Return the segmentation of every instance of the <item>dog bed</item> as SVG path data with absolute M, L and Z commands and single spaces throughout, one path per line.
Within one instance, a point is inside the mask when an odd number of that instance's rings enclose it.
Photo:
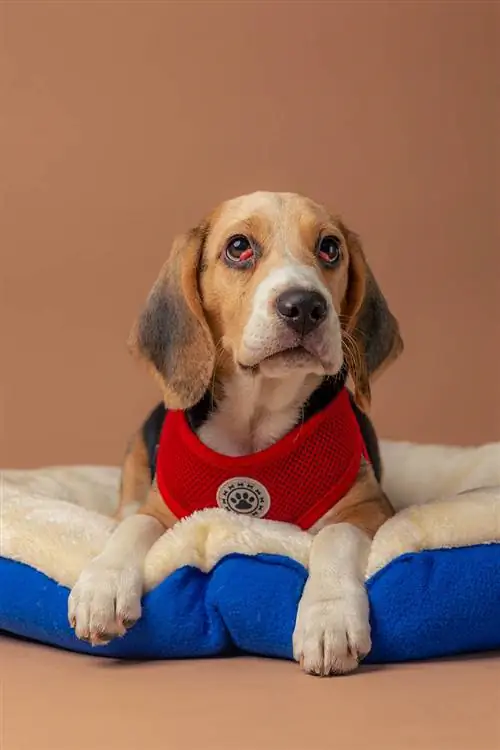
M 0 524 L 0 630 L 70 650 L 104 656 L 133 659 L 208 657 L 237 651 L 292 659 L 292 636 L 298 603 L 306 577 L 311 536 L 293 527 L 214 510 L 197 513 L 165 534 L 150 551 L 145 565 L 146 591 L 142 618 L 124 638 L 95 649 L 75 637 L 67 621 L 67 597 L 83 566 L 99 553 L 117 523 L 96 509 L 110 513 L 116 493 L 117 469 L 91 468 L 4 472 Z M 453 489 L 449 497 L 403 509 L 380 529 L 373 542 L 366 575 L 370 601 L 373 648 L 367 660 L 374 663 L 419 659 L 500 648 L 500 487 L 454 495 L 464 488 L 464 467 L 472 454 L 464 451 L 460 471 L 436 476 L 435 490 L 445 482 Z M 396 469 L 386 471 L 398 507 L 412 500 L 423 488 L 418 473 L 431 465 L 428 454 L 417 446 L 393 445 Z M 494 446 L 479 478 L 476 459 L 467 474 L 477 482 L 497 480 L 500 446 Z M 404 480 L 396 474 L 407 460 Z M 417 454 L 426 458 L 419 465 Z

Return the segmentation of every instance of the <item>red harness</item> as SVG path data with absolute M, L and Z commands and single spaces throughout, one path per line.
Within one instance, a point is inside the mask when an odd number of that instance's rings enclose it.
M 308 530 L 346 494 L 355 482 L 363 455 L 367 459 L 367 453 L 358 423 L 352 409 L 347 389 L 343 388 L 327 407 L 293 430 L 277 443 L 258 453 L 240 457 L 227 457 L 213 451 L 202 443 L 188 425 L 184 412 L 172 411 L 167 413 L 161 433 L 156 468 L 157 484 L 164 501 L 177 518 L 183 518 L 199 510 L 218 507 L 242 514 L 291 523 Z

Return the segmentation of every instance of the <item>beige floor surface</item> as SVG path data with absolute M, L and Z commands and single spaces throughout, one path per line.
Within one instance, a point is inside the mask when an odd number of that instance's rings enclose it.
M 247 658 L 218 660 L 130 664 L 76 655 L 0 636 L 1 750 L 351 750 L 500 750 L 500 655 L 485 655 L 454 660 L 364 669 L 352 677 L 322 680 L 304 676 L 293 663 Z

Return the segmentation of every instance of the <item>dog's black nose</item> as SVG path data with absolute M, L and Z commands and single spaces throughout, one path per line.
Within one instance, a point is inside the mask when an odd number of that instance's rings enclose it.
M 309 333 L 317 327 L 327 317 L 328 307 L 326 299 L 317 291 L 306 290 L 301 288 L 292 288 L 279 295 L 276 301 L 276 309 L 278 314 L 287 326 L 303 336 Z

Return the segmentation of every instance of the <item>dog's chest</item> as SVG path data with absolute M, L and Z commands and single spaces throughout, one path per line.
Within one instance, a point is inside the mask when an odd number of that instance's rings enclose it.
M 300 412 L 298 408 L 280 413 L 266 413 L 259 415 L 259 419 L 252 425 L 252 420 L 234 416 L 227 410 L 222 410 L 215 413 L 196 431 L 200 441 L 212 450 L 228 457 L 237 457 L 252 454 L 264 450 L 278 441 L 293 428 L 297 421 Z
M 303 405 L 316 384 L 315 379 L 305 379 L 297 377 L 290 377 L 286 383 L 259 378 L 249 380 L 237 379 L 224 385 L 224 396 L 217 408 L 197 431 L 198 438 L 208 447 L 218 453 L 232 457 L 244 456 L 262 451 L 279 441 L 300 422 Z

